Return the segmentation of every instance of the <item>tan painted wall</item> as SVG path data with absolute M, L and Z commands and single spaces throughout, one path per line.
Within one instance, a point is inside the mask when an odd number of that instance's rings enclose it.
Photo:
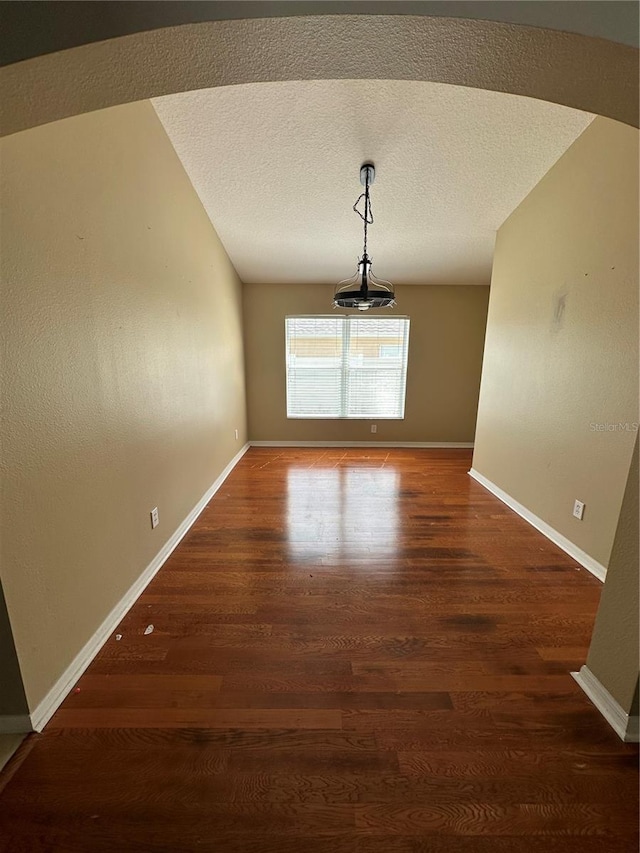
M 143 102 L 81 116 L 9 137 L 2 145 L 2 274 L 6 372 L 4 380 L 5 425 L 1 573 L 29 705 L 33 709 L 246 440 L 240 283 L 150 103 Z M 158 505 L 161 525 L 152 532 L 148 512 Z
M 15 753 L 26 735 L 22 734 L 8 734 L 6 735 L 0 735 L 0 771 L 6 765 Z
M 639 468 L 638 442 L 636 438 L 635 449 L 625 491 L 606 580 L 597 615 L 587 661 L 587 666 L 627 713 L 638 713 L 637 703 L 639 662 L 639 597 L 640 593 L 639 570 L 640 555 L 639 551 L 640 521 L 639 486 L 638 482 Z
M 405 286 L 396 288 L 398 305 L 379 316 L 408 315 L 411 319 L 405 420 L 299 420 L 286 418 L 286 385 L 284 323 L 286 315 L 332 313 L 333 285 L 286 285 L 244 285 L 245 348 L 247 371 L 247 405 L 251 440 L 330 441 L 432 441 L 473 442 L 488 296 L 488 287 L 460 286 Z M 374 422 L 378 424 L 377 434 L 372 436 L 369 425 Z
M 603 565 L 608 563 L 633 449 L 633 424 L 638 422 L 638 131 L 609 120 L 597 117 L 499 229 L 496 245 L 473 467 Z M 575 498 L 587 503 L 583 522 L 571 517 Z M 606 424 L 629 423 L 629 430 L 609 429 Z

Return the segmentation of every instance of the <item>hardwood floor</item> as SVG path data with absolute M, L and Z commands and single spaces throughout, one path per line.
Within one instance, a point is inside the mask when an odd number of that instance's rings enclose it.
M 28 738 L 9 767 L 0 799 L 0 852 L 7 853 L 233 852 L 270 853 L 480 853 L 625 853 L 638 850 L 638 749 L 621 743 L 568 674 L 584 663 L 602 585 L 468 476 L 471 454 L 465 450 L 253 449 L 247 453 L 176 551 L 144 593 L 107 644 L 42 734 Z

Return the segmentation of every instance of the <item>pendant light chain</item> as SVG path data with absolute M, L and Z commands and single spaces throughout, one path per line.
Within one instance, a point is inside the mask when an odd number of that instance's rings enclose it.
M 353 210 L 358 214 L 363 221 L 364 225 L 364 235 L 363 254 L 367 255 L 368 224 L 373 224 L 373 216 L 372 212 L 369 188 L 370 184 L 370 173 L 367 168 L 365 176 L 365 192 L 360 195 L 353 206 Z M 358 210 L 358 205 L 364 197 L 364 214 Z

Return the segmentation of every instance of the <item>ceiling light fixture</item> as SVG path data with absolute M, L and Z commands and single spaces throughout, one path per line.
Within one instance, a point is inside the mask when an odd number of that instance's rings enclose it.
M 367 253 L 367 227 L 374 222 L 373 217 L 369 189 L 375 178 L 375 169 L 372 163 L 364 163 L 360 169 L 360 181 L 366 190 L 361 194 L 352 208 L 361 218 L 364 224 L 364 241 L 362 257 L 358 259 L 356 272 L 353 276 L 338 283 L 335 290 L 333 303 L 335 307 L 356 308 L 362 312 L 373 308 L 395 306 L 395 296 L 393 286 L 390 282 L 379 278 L 374 275 L 372 268 L 372 259 Z M 359 210 L 358 205 L 363 202 L 363 211 Z

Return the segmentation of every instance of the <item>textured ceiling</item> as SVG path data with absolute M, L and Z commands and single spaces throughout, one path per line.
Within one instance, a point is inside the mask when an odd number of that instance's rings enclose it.
M 359 166 L 368 159 L 376 164 L 376 180 L 371 192 L 375 222 L 371 227 L 369 245 L 375 273 L 396 283 L 489 284 L 495 231 L 594 117 L 589 114 L 524 97 L 442 84 L 405 81 L 359 81 L 337 80 L 247 84 L 185 93 L 154 99 L 154 106 L 241 279 L 246 282 L 335 282 L 352 274 L 361 247 L 362 223 L 351 208 L 360 192 Z

